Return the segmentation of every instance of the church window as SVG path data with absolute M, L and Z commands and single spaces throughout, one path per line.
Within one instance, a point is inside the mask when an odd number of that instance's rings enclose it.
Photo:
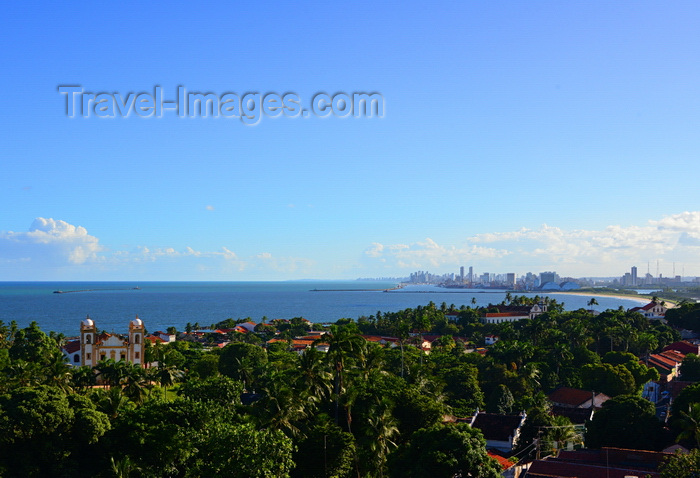
M 87 361 L 91 360 L 91 355 L 90 353 L 86 353 L 86 360 L 89 360 Z
M 140 335 L 138 334 L 136 334 L 134 338 L 135 344 L 139 344 L 140 342 Z
M 80 360 L 79 354 L 75 354 L 73 359 L 74 359 L 75 364 L 76 362 L 77 364 Z
M 139 352 L 135 352 L 135 359 L 140 359 L 140 354 Z
M 86 336 L 86 344 L 91 344 L 91 335 L 89 334 L 87 335 Z
M 120 360 L 122 360 L 122 361 L 126 359 L 126 357 L 124 353 L 121 353 L 120 356 Z

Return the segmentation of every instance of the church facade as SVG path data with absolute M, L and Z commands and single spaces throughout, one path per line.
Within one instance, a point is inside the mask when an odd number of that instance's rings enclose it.
M 96 366 L 100 361 L 109 359 L 117 361 L 127 361 L 136 365 L 143 366 L 144 362 L 144 342 L 145 328 L 142 320 L 137 317 L 129 322 L 128 336 L 105 333 L 98 333 L 95 323 L 89 316 L 81 321 L 80 332 L 80 339 L 67 344 L 63 350 L 70 364 L 74 366 Z

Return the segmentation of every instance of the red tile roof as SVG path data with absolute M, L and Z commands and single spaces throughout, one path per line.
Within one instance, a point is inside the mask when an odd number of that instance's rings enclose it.
M 487 453 L 490 457 L 498 462 L 502 469 L 503 470 L 505 470 L 513 466 L 513 463 L 506 458 L 488 449 Z
M 72 354 L 80 350 L 80 340 L 73 340 L 75 341 L 68 342 L 63 348 L 64 351 L 68 354 Z
M 502 415 L 498 414 L 481 412 L 477 414 L 476 418 L 472 424 L 472 427 L 480 429 L 487 440 L 507 441 L 511 438 L 515 436 L 516 430 L 520 427 L 523 417 L 520 415 Z
M 667 346 L 662 350 L 666 351 L 671 350 L 675 350 L 680 352 L 686 354 L 690 353 L 699 354 L 700 350 L 700 346 L 691 343 L 687 341 L 676 342 L 671 344 Z
M 585 390 L 566 387 L 561 387 L 549 395 L 549 400 L 553 403 L 567 405 L 574 407 L 578 407 L 587 401 L 592 399 L 592 392 Z M 596 394 L 597 396 L 601 394 Z
M 529 478 L 623 478 L 631 476 L 659 478 L 659 474 L 656 470 L 661 462 L 672 454 L 668 453 L 612 448 L 605 448 L 598 450 L 560 451 L 558 457 L 533 462 L 527 474 Z
M 509 312 L 501 312 L 499 313 L 486 313 L 485 316 L 488 317 L 529 317 L 529 313 Z

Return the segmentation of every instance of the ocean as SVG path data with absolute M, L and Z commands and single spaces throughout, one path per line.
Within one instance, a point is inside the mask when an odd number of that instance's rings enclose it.
M 333 322 L 341 318 L 356 318 L 381 312 L 392 312 L 433 302 L 437 304 L 471 305 L 473 297 L 479 306 L 504 301 L 505 291 L 446 289 L 433 286 L 409 286 L 399 290 L 383 292 L 398 285 L 392 282 L 364 281 L 221 282 L 0 282 L 0 320 L 7 324 L 14 319 L 21 328 L 35 320 L 45 332 L 54 331 L 71 337 L 79 334 L 80 321 L 89 315 L 100 329 L 123 334 L 128 330 L 128 321 L 137 316 L 143 320 L 148 331 L 164 330 L 171 325 L 182 331 L 188 322 L 206 326 L 228 318 L 248 318 L 258 323 L 265 317 L 269 319 L 303 317 L 313 322 Z M 590 297 L 547 292 L 548 296 L 564 303 L 567 311 L 586 307 Z M 640 304 L 637 300 L 608 297 L 596 297 L 599 304 L 593 308 L 600 311 L 621 306 L 629 308 Z

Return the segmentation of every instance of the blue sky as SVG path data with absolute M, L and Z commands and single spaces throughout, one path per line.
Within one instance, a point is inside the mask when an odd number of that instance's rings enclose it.
M 526 273 L 554 269 L 562 275 L 620 275 L 636 264 L 641 271 L 658 260 L 663 274 L 700 275 L 700 208 L 697 191 L 700 149 L 700 10 L 696 2 L 512 2 L 270 3 L 199 3 L 196 7 L 150 6 L 127 2 L 114 8 L 93 4 L 16 3 L 5 7 L 0 55 L 2 88 L 0 205 L 0 280 L 269 280 L 403 276 L 417 269 L 455 273 L 462 264 L 478 271 Z M 67 117 L 59 85 L 79 85 L 87 92 L 127 95 L 162 87 L 167 100 L 175 100 L 179 84 L 194 92 L 296 93 L 306 108 L 316 93 L 379 92 L 385 100 L 383 118 L 264 117 L 253 127 L 231 118 L 127 117 Z

